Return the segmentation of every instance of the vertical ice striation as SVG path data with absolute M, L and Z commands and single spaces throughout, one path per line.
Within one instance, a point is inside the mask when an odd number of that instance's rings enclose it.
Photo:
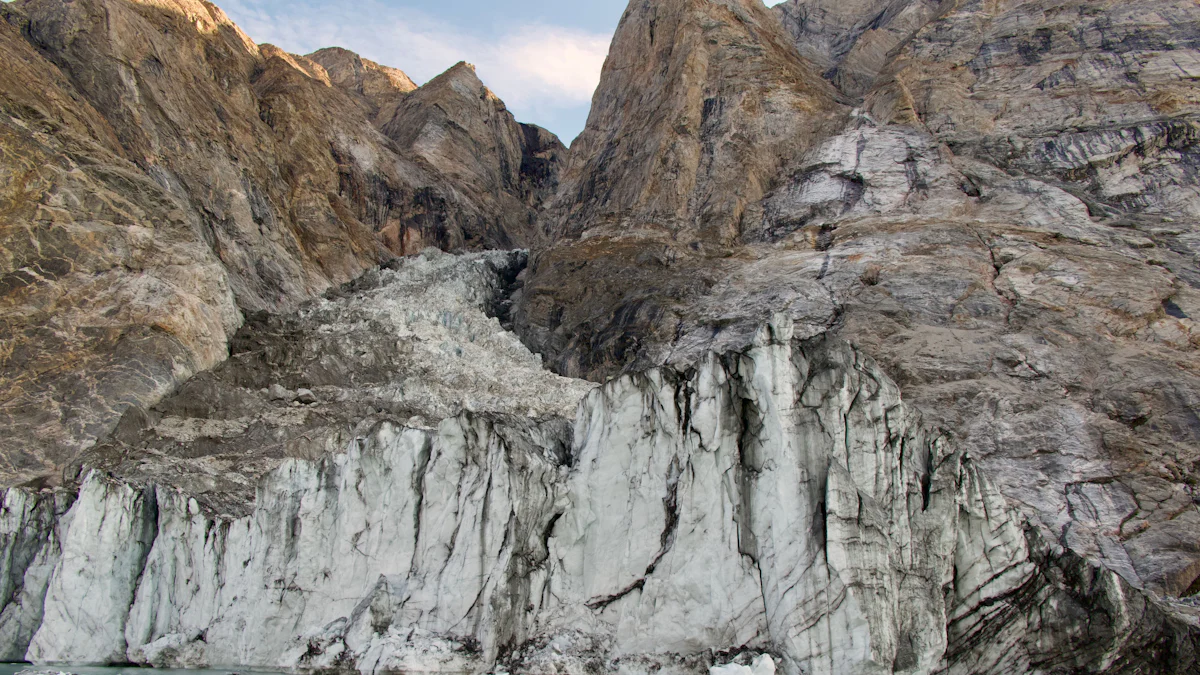
M 791 320 L 780 314 L 741 352 L 708 356 L 687 372 L 664 368 L 619 378 L 590 393 L 579 406 L 573 436 L 568 422 L 466 413 L 425 430 L 381 422 L 339 455 L 317 462 L 289 459 L 260 483 L 251 516 L 217 518 L 174 489 L 134 489 L 93 472 L 84 482 L 73 507 L 58 521 L 43 514 L 49 499 L 10 489 L 6 517 L 41 523 L 48 535 L 23 538 L 19 528 L 5 529 L 4 545 L 35 579 L 61 537 L 61 548 L 45 596 L 45 613 L 26 656 L 44 663 L 145 663 L 157 666 L 247 666 L 309 670 L 484 672 L 500 666 L 523 672 L 575 671 L 592 667 L 629 672 L 703 672 L 724 653 L 774 654 L 784 673 L 1000 673 L 1052 663 L 1094 671 L 1167 653 L 1181 664 L 1194 655 L 1194 634 L 1116 577 L 1041 542 L 950 440 L 925 426 L 875 364 L 849 345 L 829 339 L 794 341 Z M 1083 631 L 1091 648 L 1075 651 Z M 21 610 L 14 597 L 2 616 Z M 1157 628 L 1129 633 L 1134 622 Z

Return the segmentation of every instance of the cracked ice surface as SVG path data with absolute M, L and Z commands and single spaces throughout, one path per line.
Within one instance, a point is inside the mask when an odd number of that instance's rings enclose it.
M 43 664 L 132 662 L 171 667 L 242 666 L 275 669 L 343 669 L 364 672 L 705 673 L 723 651 L 777 655 L 783 673 L 1014 673 L 1068 643 L 1049 641 L 1043 626 L 1071 626 L 1076 599 L 1111 608 L 1115 626 L 1165 621 L 1114 574 L 1091 570 L 1096 582 L 1070 596 L 1052 578 L 1082 578 L 1081 567 L 1026 535 L 1021 522 L 968 460 L 901 401 L 899 389 L 867 357 L 836 340 L 794 341 L 792 321 L 779 315 L 743 351 L 706 357 L 686 372 L 665 368 L 622 377 L 590 392 L 578 407 L 575 423 L 468 411 L 424 429 L 381 420 L 340 453 L 318 461 L 288 458 L 259 483 L 251 514 L 241 518 L 213 517 L 182 490 L 131 486 L 94 472 L 86 478 L 72 507 L 10 491 L 0 530 L 15 559 L 45 563 L 10 566 L 4 578 L 37 581 L 37 570 L 53 565 L 42 603 L 7 604 L 0 625 L 37 626 L 25 656 Z M 1126 637 L 1115 629 L 1098 658 L 1116 659 Z M 766 670 L 764 658 L 748 668 Z

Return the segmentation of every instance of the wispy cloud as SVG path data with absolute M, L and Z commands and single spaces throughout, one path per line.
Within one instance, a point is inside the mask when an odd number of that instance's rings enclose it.
M 476 58 L 479 69 L 496 82 L 495 88 L 509 88 L 516 94 L 533 100 L 562 101 L 574 103 L 589 102 L 597 85 L 610 42 L 610 36 L 591 34 L 575 30 L 552 26 L 528 26 L 503 38 L 498 44 L 485 46 Z
M 481 35 L 439 20 L 425 13 L 372 0 L 351 3 L 337 2 L 258 0 L 225 0 L 219 4 L 256 42 L 269 42 L 292 52 L 307 53 L 326 46 L 342 46 L 368 58 L 403 70 L 419 83 L 430 79 L 460 60 L 474 63 L 479 77 L 508 104 L 519 118 L 548 126 L 568 140 L 581 129 L 609 46 L 610 36 L 554 25 L 523 25 L 495 35 Z

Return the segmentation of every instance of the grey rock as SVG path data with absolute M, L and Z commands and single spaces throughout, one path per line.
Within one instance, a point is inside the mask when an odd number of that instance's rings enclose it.
M 708 350 L 740 350 L 753 343 L 757 327 L 776 310 L 790 314 L 799 336 L 835 335 L 874 356 L 930 423 L 946 431 L 1030 524 L 1033 539 L 1051 543 L 1060 559 L 1107 570 L 1129 589 L 1134 614 L 1148 601 L 1195 622 L 1185 598 L 1195 593 L 1200 557 L 1194 552 L 1200 391 L 1194 306 L 1200 269 L 1192 241 L 1197 236 L 1191 61 L 1198 32 L 1195 2 L 837 3 L 799 0 L 776 10 L 803 57 L 815 62 L 840 94 L 831 98 L 834 123 L 799 141 L 777 168 L 744 163 L 741 175 L 762 175 L 760 193 L 738 188 L 740 178 L 724 180 L 730 194 L 755 195 L 736 217 L 698 215 L 659 235 L 640 223 L 659 219 L 652 201 L 620 198 L 620 220 L 591 208 L 595 201 L 581 192 L 562 192 L 542 223 L 557 241 L 532 255 L 515 326 L 558 372 L 601 380 L 667 363 L 685 369 L 702 362 Z M 631 85 L 635 71 L 612 60 L 589 123 L 623 144 L 648 136 L 643 122 L 625 120 L 615 102 L 667 97 L 683 107 L 686 97 L 647 74 Z M 614 186 L 606 177 L 646 171 L 684 193 L 690 209 L 710 205 L 711 185 L 700 180 L 675 183 L 670 147 L 721 147 L 727 137 L 716 126 L 677 127 L 687 139 L 659 150 L 660 162 L 610 153 L 592 185 Z M 628 11 L 615 44 L 652 58 L 653 52 L 633 40 L 664 21 L 664 13 L 688 17 L 691 5 L 655 1 Z M 1137 672 L 1117 645 L 1098 642 L 1080 648 L 1097 671 Z M 710 24 L 755 30 L 739 43 L 771 55 L 776 32 L 734 12 Z M 761 91 L 788 83 L 779 70 L 736 80 Z M 1059 667 L 1045 651 L 1029 658 L 1028 669 Z M 990 672 L 1000 661 L 967 661 L 964 672 Z M 716 248 L 704 234 L 722 226 L 733 234 Z M 705 51 L 685 41 L 670 58 L 682 59 Z M 727 84 L 723 71 L 708 69 L 711 91 Z
M 956 3 L 943 0 L 788 0 L 772 7 L 786 30 L 791 34 L 800 53 L 820 68 L 824 76 L 846 93 L 860 97 L 869 90 L 882 70 L 891 63 L 893 52 L 933 19 L 955 8 Z

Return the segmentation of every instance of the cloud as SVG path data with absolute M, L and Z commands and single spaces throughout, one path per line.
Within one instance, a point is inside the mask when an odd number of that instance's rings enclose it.
M 527 24 L 486 36 L 471 32 L 419 11 L 372 0 L 350 3 L 336 2 L 260 0 L 225 0 L 221 4 L 230 17 L 259 43 L 271 43 L 292 52 L 307 53 L 323 47 L 341 46 L 388 66 L 398 67 L 420 84 L 460 61 L 473 63 L 481 79 L 524 121 L 553 122 L 567 139 L 581 128 L 612 37 L 555 25 Z
M 558 101 L 577 104 L 589 102 L 599 81 L 601 70 L 609 48 L 610 37 L 553 26 L 528 26 L 504 37 L 498 44 L 489 46 L 479 54 L 477 65 L 480 71 L 494 79 L 496 89 L 507 87 L 520 95 L 535 100 Z

